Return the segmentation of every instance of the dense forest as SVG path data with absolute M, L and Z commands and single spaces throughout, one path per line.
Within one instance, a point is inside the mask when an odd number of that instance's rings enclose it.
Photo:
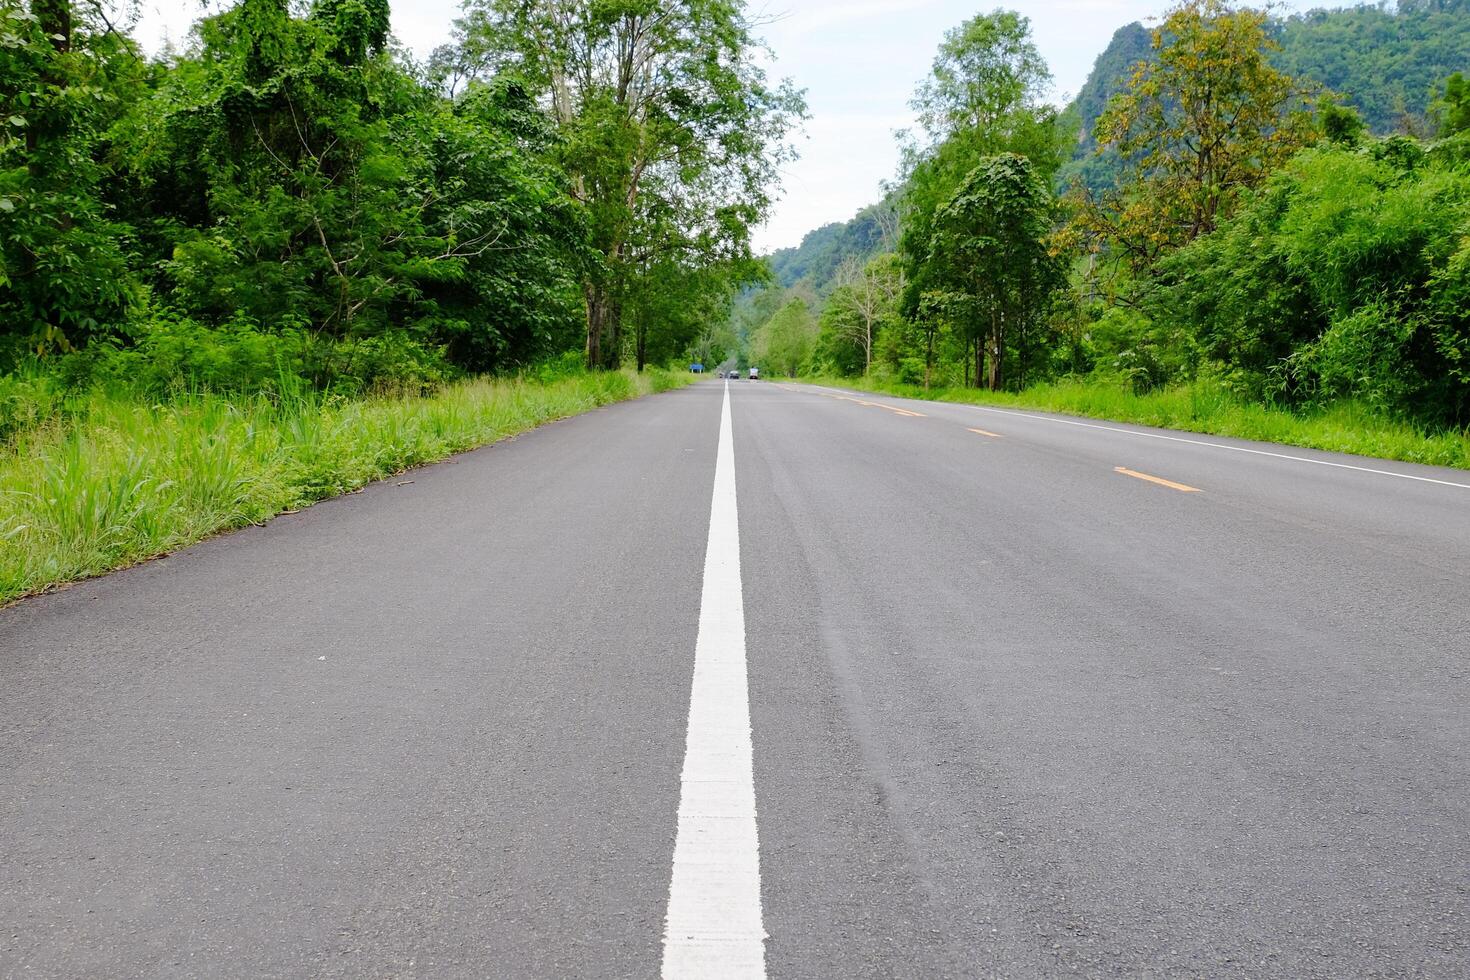
M 249 0 L 208 8 L 183 45 L 149 58 L 130 34 L 125 8 L 102 0 L 0 0 L 0 602 L 160 554 L 566 415 L 685 383 L 689 354 L 719 362 L 735 341 L 723 327 L 736 296 L 769 273 L 750 253 L 750 230 L 765 218 L 789 150 L 786 135 L 806 113 L 800 94 L 764 75 L 764 50 L 740 0 L 467 0 L 445 43 L 420 63 L 391 40 L 387 0 Z
M 66 385 L 127 384 L 161 392 L 181 386 L 258 391 L 288 375 L 320 389 L 433 384 L 457 374 L 504 371 L 564 356 L 597 367 L 668 362 L 687 355 L 744 284 L 765 275 L 750 253 L 749 234 L 770 206 L 788 129 L 805 113 L 799 94 L 764 77 L 756 38 L 739 1 L 531 5 L 505 0 L 469 0 L 450 40 L 422 65 L 391 46 L 384 0 L 247 0 L 200 20 L 184 48 L 150 59 L 98 2 L 0 0 L 0 371 L 59 376 Z
M 1405 0 L 1395 7 L 1366 5 L 1341 9 L 1318 9 L 1268 21 L 1265 28 L 1272 44 L 1267 53 L 1272 64 L 1291 76 L 1312 80 L 1356 110 L 1374 135 L 1432 136 L 1434 127 L 1427 110 L 1437 88 L 1451 74 L 1470 65 L 1470 18 L 1464 5 L 1453 0 Z M 1066 111 L 1079 132 L 1072 158 L 1058 177 L 1063 186 L 1078 177 L 1095 190 L 1108 187 L 1116 178 L 1120 167 L 1116 153 L 1098 153 L 1094 129 L 1109 100 L 1126 86 L 1134 65 L 1152 59 L 1151 32 L 1136 21 L 1119 29 L 1096 61 L 1083 87 Z
M 1462 429 L 1470 422 L 1470 91 L 1459 70 L 1470 66 L 1470 0 L 1441 0 L 1309 14 L 1283 19 L 1221 0 L 1183 0 L 1150 32 L 1134 24 L 1119 30 L 1075 104 L 1060 112 L 1045 101 L 1051 78 L 1024 17 L 1004 11 L 980 15 L 949 31 L 913 103 L 922 124 L 887 204 L 897 212 L 897 233 L 878 248 L 854 234 L 855 225 L 826 228 L 774 263 L 786 287 L 744 302 L 766 316 L 751 333 L 751 355 L 774 370 L 859 376 L 896 383 L 1010 390 L 1068 378 L 1138 392 L 1201 383 L 1241 401 L 1304 409 L 1347 401 L 1420 426 Z
M 1395 8 L 1379 5 L 1317 10 L 1267 21 L 1267 33 L 1276 46 L 1267 52 L 1271 60 L 1290 75 L 1315 80 L 1357 110 L 1373 135 L 1433 135 L 1428 110 L 1436 90 L 1450 74 L 1470 67 L 1470 18 L 1464 5 L 1444 0 L 1407 0 Z M 1058 191 L 1079 178 L 1095 190 L 1108 187 L 1120 170 L 1116 153 L 1099 153 L 1093 131 L 1110 98 L 1125 87 L 1134 65 L 1152 58 L 1151 31 L 1138 21 L 1119 27 L 1096 60 L 1085 82 L 1061 116 L 1064 131 L 1077 136 L 1070 157 L 1057 174 Z M 848 258 L 867 259 L 894 246 L 889 233 L 895 219 L 876 220 L 881 213 L 893 214 L 896 196 L 860 211 L 854 218 L 811 231 L 798 246 L 775 251 L 768 259 L 778 285 L 789 288 L 805 283 L 820 296 L 829 291 L 837 269 Z

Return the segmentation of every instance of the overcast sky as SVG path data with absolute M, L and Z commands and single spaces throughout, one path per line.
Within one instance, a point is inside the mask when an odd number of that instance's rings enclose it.
M 907 103 L 917 82 L 926 74 L 944 31 L 996 5 L 972 0 L 751 0 L 751 10 L 778 58 L 772 74 L 789 77 L 806 92 L 812 118 L 797 141 L 802 156 L 785 174 L 783 195 L 768 225 L 758 231 L 755 244 L 760 252 L 797 244 L 805 233 L 825 223 L 845 220 L 880 196 L 880 182 L 893 176 L 898 162 L 893 132 L 913 122 Z M 1062 104 L 1081 87 L 1094 61 L 1117 28 L 1131 21 L 1151 18 L 1171 6 L 1171 0 L 1014 0 L 1003 5 L 1030 16 L 1034 38 L 1054 75 L 1053 101 Z M 394 32 L 400 41 L 422 55 L 446 40 L 460 0 L 392 0 Z M 204 8 L 198 0 L 140 0 L 139 37 L 154 51 L 166 35 L 182 41 L 192 21 Z M 1330 4 L 1297 1 L 1285 5 L 1293 10 Z

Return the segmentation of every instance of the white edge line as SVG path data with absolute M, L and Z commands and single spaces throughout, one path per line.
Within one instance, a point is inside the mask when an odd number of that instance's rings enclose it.
M 1135 430 L 1050 416 L 989 407 L 960 402 L 919 402 L 922 404 L 951 405 L 996 414 L 1013 416 L 1156 439 L 1344 469 L 1469 490 L 1470 485 L 1444 480 L 1349 464 L 1231 445 L 1209 441 Z

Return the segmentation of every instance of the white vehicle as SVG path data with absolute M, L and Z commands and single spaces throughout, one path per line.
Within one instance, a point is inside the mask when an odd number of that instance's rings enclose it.
M 759 380 L 759 373 L 758 368 L 752 366 L 749 370 L 748 376 L 750 380 Z

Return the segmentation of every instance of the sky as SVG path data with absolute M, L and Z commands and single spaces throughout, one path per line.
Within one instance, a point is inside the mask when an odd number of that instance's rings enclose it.
M 754 244 L 759 253 L 797 244 L 805 233 L 831 221 L 844 221 L 881 196 L 881 183 L 897 173 L 898 153 L 894 133 L 913 124 L 908 100 L 929 68 L 945 30 L 999 4 L 973 0 L 750 0 L 749 10 L 776 56 L 770 75 L 789 78 L 805 91 L 811 117 L 794 141 L 802 157 L 784 170 L 782 194 L 767 224 L 756 231 Z M 1116 29 L 1135 20 L 1148 21 L 1171 6 L 1171 0 L 1010 0 L 1002 5 L 1029 16 L 1036 45 L 1050 66 L 1054 82 L 1050 100 L 1062 106 L 1076 93 Z M 422 56 L 447 39 L 460 0 L 391 0 L 393 29 L 398 40 Z M 138 37 L 155 52 L 166 37 L 182 42 L 193 19 L 206 9 L 199 0 L 138 0 Z M 1289 10 L 1325 5 L 1319 1 L 1285 3 Z

